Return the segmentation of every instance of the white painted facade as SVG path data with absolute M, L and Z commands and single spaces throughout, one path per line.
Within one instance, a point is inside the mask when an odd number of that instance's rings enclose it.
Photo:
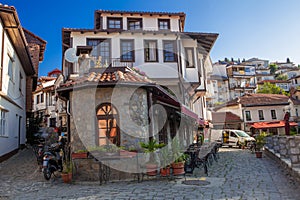
M 0 46 L 4 45 L 3 46 L 3 53 L 0 47 L 0 56 L 3 54 L 3 58 L 2 85 L 0 97 L 0 110 L 1 114 L 0 119 L 1 124 L 0 141 L 0 157 L 14 150 L 18 149 L 21 144 L 25 144 L 26 138 L 26 108 L 25 110 L 26 102 L 26 76 L 23 67 L 11 41 L 8 36 L 3 26 L 2 22 L 0 22 L 0 33 L 4 32 L 4 38 L 0 37 Z M 0 62 L 2 62 L 1 57 L 0 57 Z
M 50 80 L 52 81 L 43 82 L 40 87 L 43 87 L 37 91 L 33 93 L 33 113 L 37 116 L 43 117 L 44 121 L 43 120 L 43 125 L 48 127 L 50 126 L 54 126 L 50 121 L 52 120 L 57 121 L 56 105 L 56 101 L 54 88 L 55 80 Z M 46 89 L 48 88 L 53 88 L 51 89 Z
M 81 31 L 71 29 L 70 38 L 72 42 L 70 48 L 78 49 L 77 46 L 87 46 L 87 39 L 102 39 L 109 41 L 110 49 L 110 59 L 117 60 L 121 58 L 121 40 L 129 40 L 133 41 L 134 47 L 134 61 L 130 61 L 133 67 L 137 68 L 157 83 L 172 88 L 177 88 L 176 95 L 180 90 L 178 87 L 181 78 L 188 84 L 198 84 L 197 91 L 203 91 L 199 99 L 183 103 L 186 105 L 200 117 L 206 119 L 206 101 L 205 97 L 206 89 L 206 69 L 213 68 L 209 56 L 209 52 L 205 55 L 201 53 L 196 39 L 191 38 L 184 33 L 182 29 L 183 23 L 180 15 L 166 14 L 161 14 L 113 13 L 105 12 L 101 14 L 101 27 L 99 31 L 85 29 Z M 145 44 L 147 40 L 156 41 L 157 57 L 156 61 L 146 61 Z M 177 60 L 169 61 L 164 60 L 164 41 L 172 41 L 175 45 L 174 53 Z M 142 29 L 131 31 L 126 31 L 128 26 L 127 23 L 129 18 L 137 18 L 142 19 Z M 109 18 L 121 18 L 121 30 L 115 30 L 111 32 L 107 26 Z M 158 23 L 160 19 L 169 20 L 170 26 L 170 30 L 159 30 Z M 81 75 L 84 72 L 88 72 L 88 68 L 82 71 L 78 62 L 73 63 L 73 73 Z M 186 66 L 187 60 L 187 52 L 186 48 L 193 51 L 189 55 L 191 58 L 192 67 Z M 65 77 L 69 77 L 68 69 L 64 66 L 63 73 Z M 105 60 L 100 60 L 105 63 L 110 62 Z

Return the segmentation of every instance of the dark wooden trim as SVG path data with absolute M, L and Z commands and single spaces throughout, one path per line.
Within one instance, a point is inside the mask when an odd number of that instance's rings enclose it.
M 143 30 L 143 18 L 128 18 L 127 16 L 127 30 L 130 30 L 129 26 L 129 22 L 132 21 L 139 21 L 140 23 L 140 29 L 138 30 Z M 134 30 L 136 30 L 135 28 Z
M 12 151 L 1 156 L 0 157 L 0 163 L 8 159 L 17 153 L 19 149 L 16 149 Z
M 162 41 L 163 45 L 163 60 L 165 62 L 172 63 L 176 63 L 178 62 L 177 55 L 177 45 L 176 40 L 164 40 Z M 173 43 L 173 52 L 174 60 L 172 61 L 166 61 L 165 58 L 165 47 L 164 45 L 167 43 Z
M 170 22 L 171 24 L 170 19 L 158 19 L 158 30 L 170 30 L 171 28 Z M 168 24 L 168 29 L 161 29 L 160 26 L 160 22 L 167 22 Z
M 123 30 L 123 18 L 121 17 L 107 17 L 107 25 L 106 29 L 109 30 Z M 120 21 L 120 28 L 110 28 L 109 25 L 109 21 L 112 20 Z
M 135 44 L 134 39 L 120 39 L 120 62 L 135 62 Z M 122 42 L 130 42 L 132 44 L 132 48 L 131 52 L 133 53 L 132 60 L 123 60 L 122 54 L 123 56 L 122 47 Z
M 157 40 L 144 40 L 144 61 L 147 62 L 158 62 L 159 61 L 158 52 L 158 44 Z M 155 42 L 156 44 L 156 60 L 150 61 L 148 61 L 146 55 L 147 55 L 146 50 L 147 52 L 147 48 L 145 48 L 147 42 Z

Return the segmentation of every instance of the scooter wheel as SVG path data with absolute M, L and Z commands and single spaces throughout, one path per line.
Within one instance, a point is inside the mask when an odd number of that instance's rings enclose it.
M 50 180 L 51 176 L 51 173 L 49 169 L 48 168 L 44 169 L 43 175 L 44 173 L 44 177 L 46 180 Z

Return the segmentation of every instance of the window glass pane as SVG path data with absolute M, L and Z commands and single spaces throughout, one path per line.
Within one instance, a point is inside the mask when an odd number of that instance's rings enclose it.
M 137 30 L 141 29 L 142 26 L 141 25 L 142 20 L 140 19 L 128 19 L 128 30 Z
M 164 42 L 164 61 L 167 62 L 172 62 L 176 61 L 175 52 L 175 43 L 173 42 Z
M 134 61 L 133 41 L 121 41 L 121 61 Z
M 157 58 L 157 45 L 156 41 L 146 41 L 145 44 L 146 61 L 155 61 L 159 60 Z
M 194 62 L 194 57 L 193 52 L 194 52 L 192 48 L 186 48 L 186 61 L 187 67 L 195 67 Z

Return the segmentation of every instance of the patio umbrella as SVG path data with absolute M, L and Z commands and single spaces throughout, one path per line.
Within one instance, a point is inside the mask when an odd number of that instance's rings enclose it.
M 288 112 L 287 111 L 284 117 L 285 125 L 285 131 L 286 135 L 290 135 L 290 124 L 289 123 L 290 113 Z

